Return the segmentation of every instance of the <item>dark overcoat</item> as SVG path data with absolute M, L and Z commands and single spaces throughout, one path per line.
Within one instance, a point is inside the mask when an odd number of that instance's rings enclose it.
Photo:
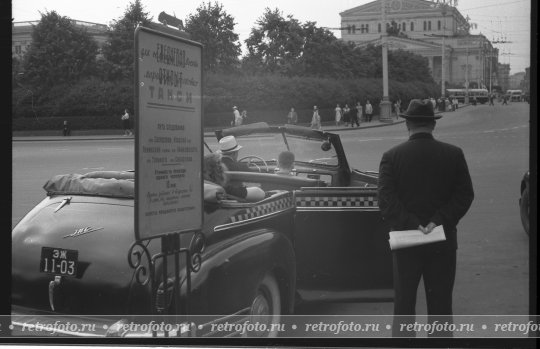
M 435 140 L 431 133 L 418 133 L 411 136 L 409 140 L 385 152 L 380 163 L 378 188 L 379 192 L 379 205 L 383 218 L 389 225 L 392 230 L 407 230 L 418 229 L 419 225 L 425 226 L 430 222 L 443 226 L 448 243 L 457 248 L 456 228 L 459 221 L 465 214 L 471 206 L 474 196 L 472 183 L 467 164 L 462 150 L 456 146 Z

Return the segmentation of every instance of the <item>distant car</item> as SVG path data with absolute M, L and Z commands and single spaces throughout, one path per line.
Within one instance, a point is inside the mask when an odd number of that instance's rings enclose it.
M 216 199 L 217 185 L 205 184 L 204 220 L 202 234 L 187 235 L 181 242 L 197 260 L 190 269 L 181 259 L 180 292 L 176 292 L 171 260 L 168 270 L 158 259 L 154 283 L 146 284 L 137 279 L 148 275 L 128 264 L 128 259 L 160 253 L 160 239 L 146 241 L 140 249 L 129 248 L 134 244 L 134 172 L 95 171 L 84 175 L 59 175 L 48 181 L 44 187 L 48 196 L 27 214 L 14 228 L 12 234 L 12 320 L 17 329 L 39 321 L 44 325 L 67 319 L 99 323 L 92 336 L 143 336 L 149 334 L 118 330 L 132 315 L 159 314 L 212 315 L 215 322 L 226 321 L 230 315 L 249 317 L 264 315 L 273 323 L 279 322 L 281 314 L 291 314 L 299 302 L 322 301 L 393 301 L 392 262 L 385 228 L 379 211 L 377 197 L 377 172 L 350 169 L 339 135 L 293 125 L 276 127 L 258 123 L 217 131 L 217 138 L 233 134 L 242 146 L 240 157 L 254 172 L 227 172 L 231 182 L 245 182 L 260 186 L 268 194 L 261 202 L 250 203 L 228 198 Z M 295 154 L 293 176 L 275 175 L 278 153 L 288 149 Z M 86 332 L 65 331 L 56 335 L 90 335 Z M 121 316 L 118 322 L 112 323 L 107 314 Z M 213 334 L 197 331 L 196 336 Z M 42 319 L 36 315 L 50 315 Z
M 529 181 L 530 171 L 527 171 L 523 177 L 521 181 L 520 188 L 520 200 L 519 198 L 520 215 L 523 227 L 528 235 L 529 233 L 530 206 L 529 191 Z

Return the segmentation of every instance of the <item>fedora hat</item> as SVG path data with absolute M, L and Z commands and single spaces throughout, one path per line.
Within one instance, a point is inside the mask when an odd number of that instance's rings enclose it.
M 401 117 L 410 120 L 433 120 L 438 119 L 442 117 L 442 115 L 435 115 L 433 108 L 433 104 L 428 100 L 413 99 L 410 103 L 407 110 L 403 113 L 398 114 Z
M 216 152 L 224 154 L 234 152 L 239 150 L 243 147 L 239 145 L 238 144 L 235 137 L 231 135 L 224 137 L 220 139 L 219 144 L 219 150 Z

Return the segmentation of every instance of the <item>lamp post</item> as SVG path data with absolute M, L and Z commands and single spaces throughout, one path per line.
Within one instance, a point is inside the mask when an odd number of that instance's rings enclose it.
M 466 83 L 465 90 L 466 90 L 465 93 L 464 103 L 467 104 L 469 103 L 469 97 L 468 93 L 469 85 L 469 64 L 468 60 L 469 54 L 469 49 L 467 45 L 466 50 L 466 59 L 465 78 L 465 85 Z
M 492 87 L 492 68 L 493 52 L 493 48 L 494 47 L 490 46 L 489 67 L 489 92 L 491 95 Z
M 445 57 L 445 24 L 446 4 L 444 3 L 440 6 L 442 6 L 443 29 L 442 42 L 442 46 L 441 67 L 441 95 L 444 99 L 445 95 L 445 63 L 444 65 Z
M 380 107 L 380 114 L 379 118 L 381 122 L 387 122 L 392 123 L 393 121 L 391 114 L 391 103 L 389 100 L 388 73 L 388 46 L 387 39 L 386 16 L 386 0 L 382 0 L 382 28 L 383 30 L 381 38 L 382 52 L 383 83 L 383 96 L 381 101 L 379 105 Z

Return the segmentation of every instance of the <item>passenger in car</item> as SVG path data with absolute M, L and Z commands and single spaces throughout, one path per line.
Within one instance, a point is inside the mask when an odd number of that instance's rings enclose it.
M 232 136 L 225 136 L 219 140 L 219 150 L 216 152 L 223 155 L 221 162 L 222 161 L 225 165 L 228 171 L 250 171 L 249 166 L 245 163 L 238 162 L 238 154 L 242 146 L 238 144 L 236 138 Z
M 203 179 L 214 183 L 223 187 L 226 193 L 232 196 L 251 202 L 259 201 L 265 198 L 265 192 L 260 188 L 255 186 L 251 187 L 247 187 L 241 184 L 235 185 L 228 183 L 226 174 L 227 168 L 222 161 L 222 155 L 218 153 L 204 155 L 203 172 Z
M 294 176 L 293 170 L 295 157 L 293 153 L 289 151 L 284 151 L 279 154 L 278 159 L 278 168 L 277 168 L 275 173 L 279 175 L 292 175 Z

